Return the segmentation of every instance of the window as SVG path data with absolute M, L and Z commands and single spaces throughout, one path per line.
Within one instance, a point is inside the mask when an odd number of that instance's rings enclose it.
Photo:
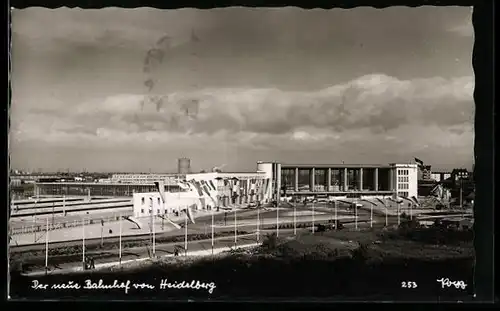
M 142 205 L 146 204 L 145 203 L 145 198 L 143 197 L 142 196 L 141 201 Z
M 141 214 L 144 214 L 144 209 L 141 209 Z
M 157 209 L 157 213 L 159 216 L 160 212 L 160 209 Z
M 160 199 L 159 197 L 158 200 L 158 204 L 161 204 Z
M 149 214 L 151 214 L 152 210 L 150 208 L 149 210 Z

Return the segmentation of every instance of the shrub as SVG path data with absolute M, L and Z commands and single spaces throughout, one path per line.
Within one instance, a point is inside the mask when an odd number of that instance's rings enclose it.
M 352 258 L 356 260 L 363 261 L 365 261 L 369 259 L 369 250 L 368 245 L 363 243 L 359 243 L 359 247 L 354 250 L 351 251 Z
M 264 238 L 262 245 L 262 248 L 268 251 L 271 251 L 276 250 L 276 249 L 278 245 L 278 238 L 275 232 L 271 234 L 267 234 Z

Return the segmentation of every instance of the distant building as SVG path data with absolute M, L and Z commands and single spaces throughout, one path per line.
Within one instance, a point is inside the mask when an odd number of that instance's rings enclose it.
M 463 180 L 467 180 L 469 179 L 471 175 L 470 172 L 463 168 L 458 168 L 460 169 L 454 169 L 451 174 L 453 180 L 456 181 Z
M 87 196 L 126 197 L 132 197 L 133 193 L 144 193 L 156 191 L 156 187 L 154 182 L 148 184 L 144 183 L 113 183 L 105 182 L 107 183 L 91 182 L 38 182 L 34 185 L 40 195 L 51 196 L 60 196 L 64 195 L 71 196 Z M 178 191 L 178 185 L 175 183 L 165 185 L 169 188 L 169 191 Z
M 111 183 L 122 183 L 145 184 L 152 184 L 156 181 L 163 181 L 167 183 L 175 184 L 176 180 L 184 180 L 186 174 L 113 174 L 111 178 Z
M 44 179 L 57 180 L 61 179 L 62 176 L 55 175 L 51 175 L 45 174 L 47 175 L 42 174 L 32 175 L 24 175 L 12 174 L 10 175 L 11 179 L 15 179 L 20 180 L 24 183 L 33 183 Z
M 441 182 L 446 180 L 450 178 L 451 176 L 451 172 L 443 171 L 436 171 L 431 173 L 431 179 L 435 180 L 436 181 Z
M 419 166 L 418 171 L 420 180 L 430 180 L 432 179 L 431 170 L 431 165 L 421 165 L 423 166 Z
M 21 186 L 22 182 L 22 180 L 18 178 L 11 178 L 10 181 L 10 185 L 14 187 L 16 187 Z

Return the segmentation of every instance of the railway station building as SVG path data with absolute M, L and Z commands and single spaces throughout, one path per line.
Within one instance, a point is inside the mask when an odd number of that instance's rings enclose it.
M 314 196 L 343 197 L 371 197 L 396 195 L 404 197 L 418 196 L 418 164 L 404 164 L 392 163 L 387 165 L 351 164 L 284 164 L 277 162 L 257 162 L 258 171 L 265 172 L 266 176 L 271 179 L 271 192 L 266 195 L 274 200 L 285 196 L 306 197 Z

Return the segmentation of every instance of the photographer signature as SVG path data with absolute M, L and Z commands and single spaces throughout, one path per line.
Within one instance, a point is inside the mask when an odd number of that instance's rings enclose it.
M 455 288 L 460 289 L 458 288 L 464 289 L 468 286 L 467 285 L 464 281 L 451 281 L 447 278 L 443 278 L 435 280 L 439 283 L 441 283 L 442 288 L 454 286 Z

